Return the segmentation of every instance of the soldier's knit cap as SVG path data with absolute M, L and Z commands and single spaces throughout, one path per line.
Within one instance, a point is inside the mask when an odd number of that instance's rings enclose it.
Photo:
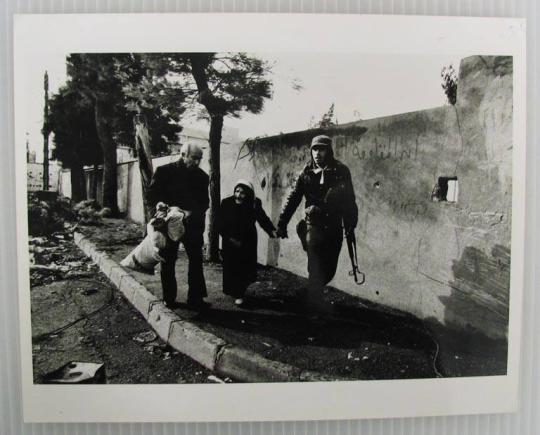
M 312 149 L 317 146 L 318 147 L 326 147 L 331 149 L 332 147 L 332 140 L 329 136 L 323 135 L 318 135 L 313 138 L 311 144 L 310 149 Z

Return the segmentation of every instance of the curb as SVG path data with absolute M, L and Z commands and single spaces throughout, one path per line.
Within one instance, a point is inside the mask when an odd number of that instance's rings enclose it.
M 128 301 L 133 306 L 139 311 L 159 336 L 164 341 L 176 350 L 188 356 L 206 368 L 225 377 L 231 377 L 238 381 L 251 382 L 292 382 L 353 380 L 345 378 L 335 378 L 307 370 L 303 370 L 288 364 L 267 359 L 256 353 L 229 343 L 182 318 L 164 305 L 163 301 L 155 296 L 142 284 L 137 280 L 106 253 L 99 250 L 87 237 L 80 233 L 74 231 L 74 243 L 89 257 L 98 265 L 101 271 L 120 291 Z

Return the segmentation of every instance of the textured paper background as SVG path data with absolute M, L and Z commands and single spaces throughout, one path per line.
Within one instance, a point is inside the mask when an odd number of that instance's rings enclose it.
M 516 433 L 536 433 L 536 420 L 538 380 L 532 369 L 537 366 L 535 361 L 538 337 L 534 332 L 538 329 L 534 300 L 534 272 L 537 260 L 534 256 L 537 237 L 535 226 L 536 208 L 536 181 L 537 153 L 534 147 L 538 117 L 534 106 L 538 96 L 536 84 L 536 68 L 537 10 L 532 1 L 494 2 L 405 1 L 393 2 L 268 2 L 189 2 L 157 1 L 144 3 L 144 7 L 138 2 L 12 2 L 2 4 L 2 52 L 0 70 L 0 130 L 3 139 L 1 144 L 4 157 L 0 163 L 3 182 L 0 189 L 0 202 L 3 206 L 0 230 L 2 243 L 0 270 L 2 274 L 0 342 L 0 389 L 2 393 L 0 424 L 1 434 L 38 433 L 221 433 L 317 433 L 321 434 L 360 433 L 394 434 L 455 433 L 481 434 Z M 521 410 L 518 415 L 432 418 L 358 422 L 354 421 L 307 423 L 182 424 L 174 425 L 149 424 L 115 425 L 21 425 L 20 369 L 16 304 L 15 248 L 14 179 L 13 126 L 12 13 L 80 12 L 195 12 L 333 12 L 443 15 L 528 17 L 528 123 L 527 196 L 528 200 L 524 321 L 522 368 Z

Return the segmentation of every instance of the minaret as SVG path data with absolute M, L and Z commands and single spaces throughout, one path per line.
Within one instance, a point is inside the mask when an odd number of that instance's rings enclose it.
M 42 131 L 44 139 L 43 154 L 43 190 L 48 191 L 49 189 L 49 124 L 48 126 L 49 120 L 48 93 L 49 84 L 48 79 L 48 74 L 45 70 L 44 81 L 44 89 L 45 93 L 44 102 L 44 116 L 43 127 Z

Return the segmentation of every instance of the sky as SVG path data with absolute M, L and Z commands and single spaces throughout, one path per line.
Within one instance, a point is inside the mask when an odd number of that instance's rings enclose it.
M 368 119 L 440 106 L 446 104 L 446 98 L 442 89 L 440 73 L 442 67 L 451 64 L 458 70 L 460 60 L 466 56 L 438 55 L 386 55 L 351 53 L 302 53 L 294 54 L 266 53 L 256 55 L 272 64 L 273 98 L 265 103 L 263 112 L 257 115 L 245 114 L 239 119 L 226 118 L 225 125 L 237 129 L 241 138 L 275 134 L 303 130 L 309 127 L 310 122 L 319 120 L 333 103 L 336 118 L 340 124 L 362 119 Z M 36 151 L 37 161 L 42 161 L 43 138 L 40 132 L 43 121 L 43 75 L 46 69 L 49 75 L 50 94 L 56 92 L 66 79 L 65 54 L 49 54 L 34 60 L 35 67 L 27 72 L 25 102 L 28 138 L 30 149 Z M 207 129 L 207 123 L 189 118 L 184 127 Z M 301 90 L 294 89 L 293 83 L 301 83 Z

